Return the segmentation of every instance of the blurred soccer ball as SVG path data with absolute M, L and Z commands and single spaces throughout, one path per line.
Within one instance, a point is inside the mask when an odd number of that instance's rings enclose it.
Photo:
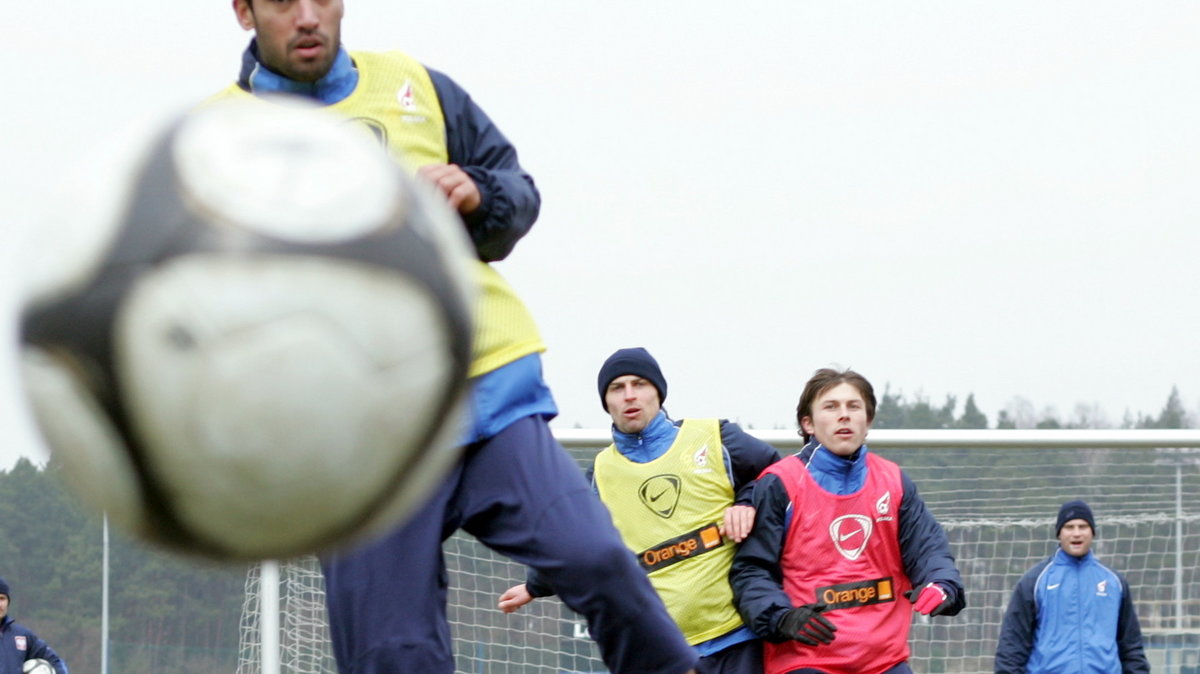
M 23 674 L 56 674 L 54 667 L 45 659 L 38 658 L 27 660 L 23 663 L 22 668 Z
M 72 206 L 53 220 L 49 245 L 30 256 L 42 262 L 22 307 L 23 379 L 43 436 L 76 492 L 120 526 L 148 540 L 219 559 L 281 558 L 328 548 L 393 523 L 413 507 L 454 460 L 470 349 L 474 264 L 462 225 L 438 196 L 404 175 L 369 133 L 354 124 L 300 104 L 239 100 L 172 117 L 156 133 L 140 133 L 139 146 L 62 197 Z

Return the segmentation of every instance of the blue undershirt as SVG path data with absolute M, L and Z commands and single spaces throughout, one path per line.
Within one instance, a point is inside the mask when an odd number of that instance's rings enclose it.
M 623 456 L 636 463 L 646 463 L 661 457 L 668 451 L 678 435 L 679 429 L 667 416 L 661 408 L 658 413 L 640 433 L 631 434 L 622 432 L 613 427 L 612 434 L 615 446 Z
M 539 416 L 548 421 L 556 417 L 558 412 L 549 387 L 544 383 L 540 354 L 533 353 L 471 380 L 472 389 L 470 402 L 471 422 L 462 443 L 466 445 L 493 437 L 519 419 L 529 416 Z
M 291 79 L 270 70 L 258 60 L 249 78 L 250 90 L 256 95 L 276 93 L 302 96 L 329 105 L 343 100 L 353 92 L 358 82 L 358 72 L 344 47 L 340 47 L 330 70 L 324 77 L 312 82 L 302 82 Z M 252 51 L 257 57 L 257 43 L 251 46 Z
M 864 486 L 867 475 L 867 464 L 866 460 L 867 448 L 865 444 L 849 456 L 845 457 L 835 454 L 820 444 L 817 444 L 807 464 L 808 471 L 822 489 L 836 495 L 848 495 L 858 491 Z
M 807 470 L 819 487 L 832 494 L 845 495 L 856 493 L 864 486 L 867 473 L 867 464 L 866 460 L 867 448 L 865 444 L 849 456 L 845 457 L 835 454 L 813 439 L 800 452 L 801 457 L 812 448 L 806 464 Z M 793 513 L 791 503 L 788 503 L 783 529 L 790 527 Z

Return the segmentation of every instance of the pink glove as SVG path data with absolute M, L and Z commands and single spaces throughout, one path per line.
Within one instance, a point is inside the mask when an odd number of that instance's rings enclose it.
M 917 612 L 923 615 L 931 615 L 948 600 L 948 593 L 938 584 L 930 582 L 918 592 L 914 590 L 907 593 L 913 603 L 913 609 Z

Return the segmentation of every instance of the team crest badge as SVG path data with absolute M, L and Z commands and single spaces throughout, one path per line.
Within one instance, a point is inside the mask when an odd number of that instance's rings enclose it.
M 652 477 L 645 481 L 639 489 L 639 497 L 643 504 L 657 515 L 665 519 L 672 516 L 677 505 L 681 491 L 681 481 L 678 476 L 665 474 Z
M 26 637 L 21 635 L 14 636 L 14 643 L 16 650 L 21 651 L 27 651 L 27 644 Z
M 1107 584 L 1107 580 L 1098 582 L 1096 589 L 1096 594 L 1099 596 L 1107 596 L 1106 588 Z
M 410 80 L 406 80 L 397 93 L 397 99 L 402 109 L 411 112 L 416 111 L 417 107 L 414 96 L 412 85 Z
M 886 491 L 877 501 L 875 505 L 876 510 L 879 515 L 884 516 L 889 515 L 890 505 L 890 491 Z
M 873 522 L 871 518 L 863 515 L 853 514 L 839 517 L 830 524 L 829 531 L 835 547 L 846 559 L 853 561 L 857 559 L 865 549 L 873 529 Z
M 707 444 L 700 447 L 693 455 L 694 464 L 699 467 L 703 467 L 707 466 L 709 449 Z

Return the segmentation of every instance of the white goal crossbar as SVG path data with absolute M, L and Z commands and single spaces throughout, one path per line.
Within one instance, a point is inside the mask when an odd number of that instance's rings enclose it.
M 915 670 L 934 672 L 990 672 L 996 634 L 1011 589 L 1024 571 L 1053 551 L 1052 523 L 1061 502 L 1080 497 L 1092 503 L 1098 521 L 1097 554 L 1129 578 L 1154 671 L 1179 674 L 1200 669 L 1200 430 L 879 429 L 870 431 L 868 446 L 904 467 L 948 535 L 967 585 L 968 609 L 948 622 L 915 618 L 911 640 Z M 555 600 L 536 601 L 522 617 L 500 616 L 493 603 L 502 589 L 523 579 L 523 570 L 460 533 L 444 545 L 452 583 L 450 615 L 453 627 L 459 672 L 590 672 L 602 669 L 580 619 Z M 326 639 L 322 602 L 323 585 L 312 559 L 283 563 L 285 599 L 260 583 L 277 586 L 272 565 L 251 571 L 243 616 L 241 674 L 329 674 L 334 672 L 327 644 L 308 643 Z M 555 437 L 583 466 L 611 440 L 608 430 L 556 429 Z M 798 450 L 803 442 L 795 431 L 746 429 L 787 455 Z M 301 655 L 277 653 L 290 646 L 300 645 Z
M 1138 429 L 1134 430 L 1088 429 L 941 429 L 930 430 L 909 429 L 872 429 L 866 443 L 873 449 L 998 448 L 1028 449 L 1075 448 L 1146 449 L 1169 448 L 1200 448 L 1200 429 Z M 564 429 L 554 431 L 555 438 L 566 448 L 599 448 L 611 443 L 611 436 L 608 430 L 580 429 Z M 749 433 L 771 444 L 783 452 L 800 450 L 804 442 L 797 431 L 747 429 Z

